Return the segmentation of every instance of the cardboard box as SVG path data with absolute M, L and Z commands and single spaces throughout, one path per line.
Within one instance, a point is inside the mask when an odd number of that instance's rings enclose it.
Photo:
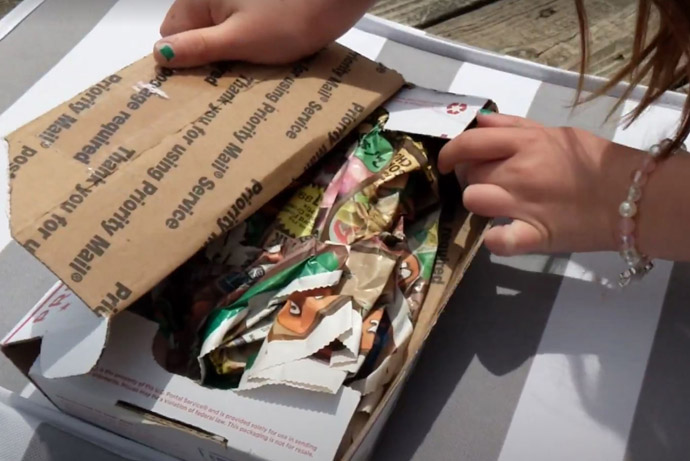
M 385 128 L 441 138 L 452 137 L 470 126 L 478 109 L 493 106 L 489 100 L 404 87 L 401 76 L 336 44 L 310 59 L 281 68 L 226 63 L 186 72 L 156 68 L 150 56 L 107 78 L 9 136 L 12 234 L 14 238 L 62 279 L 3 341 L 3 352 L 63 411 L 182 459 L 190 460 L 259 459 L 333 459 L 361 397 L 348 387 L 333 395 L 282 387 L 240 393 L 202 387 L 190 379 L 166 372 L 154 358 L 153 341 L 158 325 L 124 310 L 210 241 L 242 221 L 317 162 L 367 116 L 384 103 L 390 116 Z M 434 277 L 399 372 L 369 418 L 359 414 L 338 455 L 346 459 L 364 457 L 372 447 L 420 349 L 479 246 L 488 221 L 464 212 L 457 197 L 446 197 L 456 203 L 443 218 L 439 233 L 441 239 Z

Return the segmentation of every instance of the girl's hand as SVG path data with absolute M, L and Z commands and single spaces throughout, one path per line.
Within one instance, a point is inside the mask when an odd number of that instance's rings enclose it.
M 161 27 L 162 39 L 155 46 L 154 54 L 158 63 L 172 68 L 191 67 L 219 61 L 238 60 L 269 64 L 288 63 L 314 53 L 343 34 L 363 15 L 375 0 L 176 0 L 169 11 Z
M 496 114 L 478 116 L 478 128 L 465 132 L 448 143 L 442 150 L 439 157 L 439 168 L 444 174 L 455 170 L 461 182 L 469 184 L 464 191 L 463 199 L 465 207 L 476 214 L 491 217 L 506 217 L 514 220 L 509 224 L 492 228 L 486 235 L 485 244 L 493 253 L 506 256 L 534 252 L 569 252 L 618 250 L 618 206 L 626 197 L 633 172 L 642 163 L 643 152 L 610 142 L 585 131 L 571 128 L 548 128 L 522 118 Z

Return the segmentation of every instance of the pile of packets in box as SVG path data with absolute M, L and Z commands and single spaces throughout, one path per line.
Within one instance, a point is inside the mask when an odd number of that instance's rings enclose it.
M 267 385 L 286 385 L 316 392 L 337 393 L 342 386 L 348 386 L 364 395 L 359 411 L 370 412 L 380 400 L 386 385 L 397 375 L 432 276 L 438 245 L 438 229 L 441 212 L 441 182 L 434 164 L 440 140 L 384 130 L 387 114 L 381 109 L 282 193 L 234 229 L 208 245 L 132 306 L 132 310 L 158 323 L 166 352 L 161 360 L 169 371 L 198 380 L 205 386 L 243 391 Z

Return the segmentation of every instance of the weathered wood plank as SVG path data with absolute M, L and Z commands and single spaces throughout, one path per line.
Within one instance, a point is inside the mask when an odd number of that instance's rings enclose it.
M 527 59 L 557 67 L 574 70 L 578 69 L 580 57 L 579 32 L 573 0 L 503 0 L 451 19 L 428 29 L 432 33 L 497 52 Z M 591 33 L 591 73 L 606 76 L 612 75 L 629 56 L 633 36 L 637 0 L 591 0 L 586 3 Z
M 12 10 L 15 6 L 21 2 L 21 0 L 0 0 L 0 18 L 4 17 L 8 12 Z
M 632 4 L 613 12 L 606 20 L 590 23 L 590 72 L 600 76 L 609 77 L 613 76 L 630 57 L 636 20 L 636 7 Z M 580 41 L 579 36 L 558 43 L 542 53 L 540 57 L 546 63 L 570 70 L 578 70 L 580 61 Z
M 378 16 L 397 22 L 415 27 L 422 28 L 427 27 L 436 23 L 463 13 L 480 6 L 498 1 L 500 0 L 379 0 L 370 12 Z

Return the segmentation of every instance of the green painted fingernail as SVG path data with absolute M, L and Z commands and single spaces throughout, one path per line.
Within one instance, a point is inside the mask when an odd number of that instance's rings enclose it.
M 159 50 L 160 54 L 168 61 L 171 61 L 175 56 L 175 54 L 171 46 L 167 44 L 165 44 L 161 46 L 160 45 Z
M 483 108 L 479 110 L 479 114 L 484 115 L 491 115 L 495 113 L 492 110 L 484 108 Z

